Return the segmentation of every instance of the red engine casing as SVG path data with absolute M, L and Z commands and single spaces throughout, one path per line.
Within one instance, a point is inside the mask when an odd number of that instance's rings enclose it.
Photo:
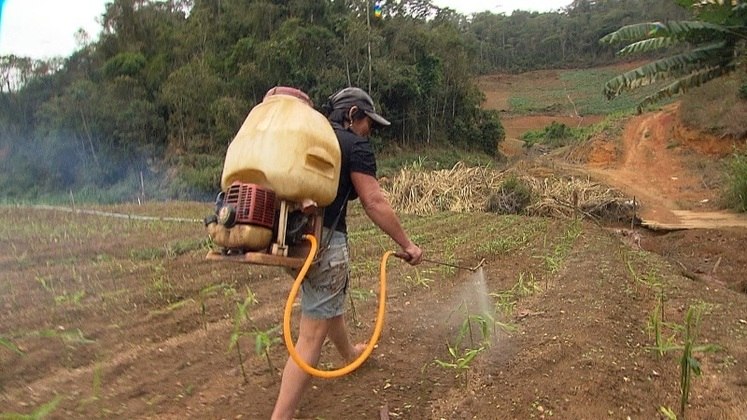
M 235 221 L 236 224 L 247 224 L 266 227 L 272 229 L 275 223 L 275 203 L 276 197 L 273 191 L 254 184 L 247 184 L 234 182 L 225 193 L 224 202 L 224 206 L 230 205 L 236 210 Z

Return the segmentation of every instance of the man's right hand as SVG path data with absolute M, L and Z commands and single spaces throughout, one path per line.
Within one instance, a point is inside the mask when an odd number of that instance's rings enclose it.
M 404 254 L 406 254 L 406 258 L 405 255 L 401 255 L 409 264 L 414 266 L 419 264 L 422 260 L 422 255 L 423 253 L 421 248 L 415 244 L 411 242 L 407 247 L 403 248 Z

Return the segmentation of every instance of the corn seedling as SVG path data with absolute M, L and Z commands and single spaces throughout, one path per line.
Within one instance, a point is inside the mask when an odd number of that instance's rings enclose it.
M 93 370 L 92 391 L 92 397 L 96 400 L 100 399 L 102 384 L 102 367 L 100 363 L 97 363 Z
M 663 293 L 663 285 L 661 277 L 655 272 L 648 272 L 641 278 L 638 279 L 650 288 L 652 288 L 658 292 Z
M 513 292 L 511 290 L 505 291 L 493 293 L 490 294 L 491 297 L 495 298 L 495 311 L 501 314 L 506 317 L 510 317 L 513 313 L 517 300 L 515 297 Z
M 222 291 L 225 297 L 226 296 L 236 295 L 235 289 L 228 285 L 221 283 L 222 284 L 211 285 L 201 289 L 198 295 L 200 311 L 200 315 L 204 330 L 207 331 L 207 321 L 206 317 L 207 313 L 206 301 L 210 298 L 215 296 Z M 254 295 L 247 287 L 247 294 L 254 297 Z M 254 303 L 256 303 L 256 299 L 254 299 Z
M 651 335 L 653 335 L 655 345 L 652 350 L 656 350 L 661 358 L 666 352 L 677 348 L 678 347 L 674 344 L 676 332 L 666 339 L 663 338 L 663 327 L 667 326 L 663 319 L 664 317 L 664 311 L 663 307 L 664 297 L 663 292 L 658 294 L 656 306 L 650 315 L 648 321 L 647 329 Z M 676 329 L 676 326 L 672 328 Z
M 481 347 L 474 349 L 465 349 L 461 352 L 457 346 L 451 346 L 447 344 L 448 352 L 450 357 L 450 361 L 443 361 L 439 359 L 435 359 L 434 361 L 439 367 L 454 369 L 457 373 L 457 377 L 466 372 L 470 367 L 476 356 L 480 353 L 485 350 L 485 347 Z
M 255 294 L 247 287 L 247 296 L 242 303 L 236 302 L 237 307 L 234 314 L 233 325 L 233 330 L 230 339 L 228 350 L 229 351 L 235 347 L 237 351 L 238 359 L 241 372 L 245 383 L 247 383 L 248 379 L 243 364 L 244 359 L 241 351 L 240 342 L 240 338 L 246 333 L 240 328 L 244 320 L 249 319 L 248 314 L 248 308 L 257 302 Z
M 481 346 L 489 346 L 490 342 L 491 332 L 494 332 L 495 326 L 495 321 L 491 315 L 487 313 L 479 314 L 471 314 L 466 301 L 463 301 L 456 310 L 463 308 L 464 312 L 464 319 L 461 324 L 455 343 L 455 347 L 460 348 L 464 338 L 468 336 L 470 340 L 470 347 L 475 347 L 475 333 L 473 330 L 473 322 L 479 327 L 478 331 L 480 332 L 479 342 Z
M 75 344 L 91 344 L 96 342 L 85 337 L 83 333 L 80 329 L 70 330 L 71 331 L 63 330 L 46 329 L 42 330 L 36 331 L 27 334 L 31 336 L 46 338 L 58 338 L 66 343 Z
M 371 298 L 375 296 L 375 293 L 369 289 L 359 288 L 350 288 L 348 292 L 351 299 L 364 302 Z
M 30 414 L 10 413 L 0 413 L 0 420 L 40 420 L 45 418 L 56 410 L 57 406 L 62 400 L 62 396 L 58 396 L 54 398 L 54 399 L 38 408 Z
M 700 318 L 704 309 L 702 305 L 696 305 L 690 307 L 687 312 L 684 327 L 684 338 L 683 353 L 680 359 L 680 388 L 681 392 L 680 409 L 681 416 L 685 417 L 685 410 L 687 405 L 692 384 L 692 375 L 701 376 L 700 362 L 692 354 L 699 352 L 711 352 L 718 351 L 719 347 L 715 345 L 696 345 Z
M 508 333 L 511 333 L 517 331 L 518 327 L 514 324 L 510 323 L 506 323 L 499 321 L 495 320 L 495 326 Z
M 476 314 L 471 314 L 465 319 L 465 323 L 470 335 L 470 341 L 472 346 L 474 346 L 473 330 L 472 326 L 473 322 L 476 323 L 479 328 L 480 336 L 480 343 L 484 346 L 489 346 L 490 342 L 491 332 L 494 332 L 495 323 L 489 314 L 484 314 L 480 315 Z
M 415 268 L 415 276 L 413 277 L 409 275 L 405 276 L 405 282 L 410 288 L 417 287 L 422 287 L 426 289 L 430 289 L 430 284 L 433 280 L 425 276 L 431 272 L 426 270 L 421 271 Z
M 277 336 L 277 332 L 280 328 L 279 324 L 267 330 L 263 331 L 255 330 L 254 334 L 255 338 L 255 354 L 258 356 L 264 355 L 267 361 L 270 371 L 274 370 L 271 360 L 270 355 L 271 348 L 276 344 L 280 343 L 281 339 Z
M 370 298 L 375 296 L 375 293 L 371 290 L 366 289 L 358 287 L 354 288 L 350 287 L 348 293 L 350 304 L 351 304 L 352 318 L 353 325 L 360 326 L 361 324 L 357 317 L 357 313 L 355 305 L 355 301 L 357 300 L 365 302 Z
M 627 252 L 621 252 L 623 261 L 630 275 L 633 282 L 636 297 L 638 293 L 638 285 L 640 280 L 637 273 L 633 267 Z
M 85 297 L 85 290 L 81 290 L 70 295 L 66 292 L 60 295 L 54 297 L 55 303 L 59 305 L 64 305 L 68 304 L 74 306 L 80 306 L 80 302 L 83 297 Z
M 680 414 L 684 419 L 689 396 L 692 386 L 693 375 L 698 376 L 702 374 L 699 360 L 694 355 L 699 353 L 720 351 L 720 346 L 711 344 L 701 345 L 697 344 L 699 324 L 702 315 L 709 307 L 705 304 L 701 303 L 689 307 L 685 317 L 685 321 L 683 325 L 673 324 L 674 325 L 658 323 L 669 326 L 675 331 L 675 335 L 665 342 L 658 344 L 656 350 L 662 355 L 667 352 L 672 351 L 683 351 L 679 360 L 680 370 Z M 683 333 L 683 344 L 679 345 L 673 344 L 674 338 L 677 332 Z M 660 311 L 658 305 L 650 318 L 658 318 Z
M 677 416 L 675 412 L 671 409 L 667 407 L 663 406 L 661 406 L 659 410 L 662 415 L 668 420 L 677 420 Z
M 528 274 L 525 280 L 525 273 L 521 272 L 517 281 L 517 282 L 512 289 L 512 291 L 516 297 L 520 298 L 530 296 L 537 292 L 542 291 L 539 286 L 532 273 Z
M 506 315 L 510 315 L 513 310 L 515 305 L 520 298 L 530 296 L 542 290 L 541 289 L 534 277 L 532 273 L 527 274 L 523 273 L 520 273 L 516 283 L 511 289 L 498 292 L 490 293 L 490 296 L 497 300 L 496 309 L 501 309 Z
M 100 400 L 102 381 L 102 368 L 100 363 L 96 363 L 93 370 L 92 388 L 92 392 L 91 397 L 86 399 L 81 402 L 86 404 Z
M 546 269 L 549 273 L 553 274 L 559 271 L 567 255 L 570 251 L 575 241 L 580 235 L 582 231 L 582 224 L 580 223 L 580 219 L 576 219 L 571 222 L 563 233 L 560 239 L 560 243 L 555 246 L 551 254 L 541 257 L 544 261 Z M 547 238 L 545 235 L 544 243 L 547 244 Z
M 498 238 L 482 244 L 478 248 L 477 252 L 481 254 L 488 254 L 493 255 L 504 254 L 513 249 L 518 247 L 520 243 L 511 237 L 498 237 Z
M 55 294 L 55 291 L 51 281 L 51 278 L 41 276 L 37 276 L 36 281 L 41 285 L 44 290 L 53 294 Z
M 455 369 L 458 377 L 465 371 L 468 370 L 472 362 L 476 356 L 490 346 L 491 330 L 494 330 L 496 323 L 490 314 L 471 314 L 466 301 L 463 301 L 454 312 L 463 310 L 464 315 L 464 319 L 460 326 L 454 345 L 447 343 L 448 352 L 451 360 L 445 361 L 436 358 L 434 361 L 439 367 Z M 473 329 L 473 321 L 478 326 L 478 330 L 480 334 L 480 340 L 479 347 L 475 347 L 475 333 Z M 462 341 L 469 336 L 470 344 L 469 348 L 462 349 Z
M 8 339 L 2 336 L 0 336 L 0 346 L 4 347 L 12 352 L 13 352 L 19 355 L 24 355 L 24 352 L 20 350 L 20 348 L 11 341 Z
M 162 263 L 153 266 L 154 274 L 146 291 L 158 298 L 156 299 L 161 302 L 172 303 L 171 300 L 173 297 L 173 287 L 166 274 L 166 269 Z

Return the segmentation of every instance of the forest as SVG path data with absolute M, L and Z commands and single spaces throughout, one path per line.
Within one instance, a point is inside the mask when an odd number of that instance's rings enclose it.
M 381 14 L 375 14 L 371 0 L 113 0 L 106 5 L 99 34 L 76 33 L 79 47 L 71 56 L 44 60 L 13 56 L 0 56 L 0 199 L 7 202 L 22 200 L 53 200 L 71 194 L 101 202 L 128 200 L 139 195 L 151 198 L 204 198 L 216 192 L 226 148 L 251 108 L 260 102 L 266 91 L 276 85 L 294 86 L 308 93 L 319 109 L 329 95 L 345 86 L 356 85 L 368 90 L 393 126 L 374 135 L 373 141 L 379 151 L 395 148 L 418 150 L 445 147 L 494 155 L 504 135 L 499 113 L 479 108 L 483 98 L 474 80 L 477 75 L 554 68 L 587 68 L 616 62 L 616 47 L 598 41 L 623 25 L 639 22 L 687 18 L 691 12 L 670 0 L 576 0 L 562 10 L 544 13 L 516 11 L 510 15 L 483 13 L 467 16 L 436 6 L 429 0 L 381 0 Z

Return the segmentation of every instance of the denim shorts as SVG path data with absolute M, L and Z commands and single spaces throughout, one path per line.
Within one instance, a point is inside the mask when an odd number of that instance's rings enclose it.
M 349 277 L 349 253 L 346 235 L 335 230 L 327 248 L 321 249 L 317 260 L 310 268 L 302 284 L 301 306 L 303 314 L 308 317 L 316 319 L 329 319 L 343 314 L 345 309 L 345 299 Z M 330 230 L 325 230 L 322 236 L 322 246 L 326 241 Z

